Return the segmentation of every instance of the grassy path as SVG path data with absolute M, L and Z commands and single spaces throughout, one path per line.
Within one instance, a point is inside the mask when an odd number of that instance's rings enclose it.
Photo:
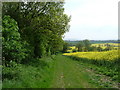
M 85 70 L 84 69 L 81 65 L 80 67 L 80 63 L 79 65 L 78 62 L 64 56 L 58 55 L 57 55 L 55 59 L 56 61 L 55 60 L 54 74 L 54 78 L 50 86 L 50 88 L 93 88 L 97 87 L 88 81 L 90 81 L 89 72 L 88 72 Z

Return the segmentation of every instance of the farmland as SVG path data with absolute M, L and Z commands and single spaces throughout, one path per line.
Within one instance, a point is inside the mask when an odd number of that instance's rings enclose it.
M 91 64 L 97 66 L 97 69 L 93 68 L 94 69 L 98 71 L 98 73 L 99 73 L 109 76 L 114 80 L 118 80 L 118 63 L 120 59 L 120 58 L 118 54 L 118 50 L 110 50 L 112 51 L 97 52 L 82 52 L 68 53 L 64 53 L 63 55 L 70 57 L 78 61 L 83 62 L 89 64 Z
M 66 41 L 66 33 L 68 33 L 70 29 L 71 22 L 69 21 L 74 21 L 71 15 L 67 15 L 65 10 L 66 6 L 63 5 L 67 2 L 63 0 L 59 2 L 53 0 L 49 2 L 45 0 L 45 2 L 40 2 L 36 0 L 32 2 L 29 0 L 22 0 L 22 2 L 4 2 L 5 0 L 2 3 L 2 12 L 1 21 L 2 19 L 1 28 L 2 28 L 0 38 L 2 41 L 1 45 L 2 47 L 0 54 L 1 62 L 0 68 L 2 68 L 1 75 L 1 81 L 0 85 L 2 85 L 0 89 L 11 88 L 15 89 L 18 88 L 27 88 L 25 89 L 34 88 L 64 88 L 62 89 L 71 88 L 89 88 L 104 88 L 108 88 L 106 89 L 112 88 L 119 89 L 120 81 L 118 77 L 119 73 L 118 74 L 119 69 L 118 65 L 120 58 L 118 54 L 119 52 L 119 40 L 110 37 L 112 40 L 108 38 L 104 38 L 102 35 L 107 35 L 110 33 L 105 34 L 105 31 L 102 27 L 103 31 L 99 38 L 96 37 L 98 32 L 91 31 L 89 31 L 94 29 L 90 29 L 88 25 L 80 25 L 86 27 L 78 33 L 73 31 L 68 39 L 71 38 L 70 40 Z M 81 35 L 83 30 L 88 30 L 84 36 L 82 39 Z M 80 24 L 88 19 L 81 21 L 79 17 L 76 18 L 80 21 Z M 75 26 L 80 26 L 75 20 Z M 93 40 L 88 40 L 92 37 L 88 37 L 90 36 L 94 37 Z M 97 30 L 100 28 L 95 26 Z M 81 1 L 88 1 L 86 0 L 78 0 Z M 79 28 L 75 27 L 77 28 L 72 31 L 79 29 Z M 105 24 L 100 26 L 106 26 Z M 92 16 L 90 15 L 84 15 L 87 16 Z M 75 4 L 71 6 L 76 6 Z M 91 23 L 91 18 L 89 22 Z M 94 22 L 99 22 L 98 20 Z M 80 16 L 78 13 L 77 16 Z M 76 36 L 76 39 L 73 37 Z M 94 34 L 91 33 L 94 32 Z M 94 12 L 90 13 L 91 14 Z
M 104 52 L 104 50 L 107 51 L 105 50 L 108 46 L 109 48 L 110 46 L 111 50 L 119 50 L 120 44 L 118 43 L 94 43 L 96 44 L 92 43 L 90 47 L 94 47 L 99 48 L 100 47 Z M 71 47 L 71 43 L 70 46 L 68 48 L 67 52 L 70 53 L 75 52 L 73 51 L 78 51 L 78 47 L 77 49 L 76 44 L 72 46 Z M 96 51 L 98 50 L 93 50 Z
M 101 43 L 99 44 L 92 44 L 92 46 L 99 47 L 99 46 L 103 48 L 104 49 L 108 46 L 106 45 L 110 45 L 110 46 L 114 48 L 112 49 L 118 49 L 118 48 L 120 45 L 119 43 Z
M 119 54 L 119 43 L 111 43 L 113 42 L 105 43 L 106 42 L 102 43 L 91 43 L 90 41 L 84 40 L 83 41 L 79 41 L 73 42 L 68 44 L 68 48 L 66 52 L 62 55 L 65 56 L 80 63 L 84 66 L 88 68 L 96 73 L 100 76 L 104 75 L 108 77 L 109 77 L 108 81 L 105 82 L 108 83 L 111 78 L 111 82 L 120 82 L 119 78 L 118 77 L 118 63 L 120 59 L 118 52 Z M 102 83 L 105 81 L 101 81 Z M 80 49 L 81 51 L 78 50 Z M 108 85 L 109 87 L 109 84 Z
M 111 51 L 97 52 L 83 52 L 69 53 L 65 53 L 62 55 L 73 56 L 83 58 L 89 59 L 93 59 L 97 61 L 104 60 L 110 61 L 114 61 L 118 59 L 118 50 L 111 50 Z

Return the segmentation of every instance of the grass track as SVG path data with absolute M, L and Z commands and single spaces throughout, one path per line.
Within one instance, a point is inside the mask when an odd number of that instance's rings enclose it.
M 89 72 L 88 72 L 85 70 L 84 69 L 81 65 L 80 67 L 80 63 L 79 65 L 78 62 L 71 59 L 67 57 L 61 55 L 57 55 L 55 58 L 56 62 L 55 60 L 54 72 L 54 76 L 52 77 L 54 77 L 52 82 L 50 86 L 50 88 L 95 88 L 97 87 L 88 81 L 90 81 Z

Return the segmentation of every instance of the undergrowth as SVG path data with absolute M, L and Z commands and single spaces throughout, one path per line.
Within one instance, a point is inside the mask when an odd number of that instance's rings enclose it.
M 3 79 L 3 85 L 2 83 L 3 88 L 14 88 L 12 87 L 17 88 L 48 88 L 51 81 L 53 77 L 52 76 L 54 68 L 52 64 L 54 64 L 53 61 L 54 63 L 54 59 L 53 57 L 55 56 L 52 56 L 52 59 L 51 57 L 47 57 L 39 59 L 39 58 L 32 60 L 31 60 L 32 62 L 25 64 L 18 64 L 14 62 L 12 62 L 10 63 L 10 67 L 3 67 L 2 77 Z

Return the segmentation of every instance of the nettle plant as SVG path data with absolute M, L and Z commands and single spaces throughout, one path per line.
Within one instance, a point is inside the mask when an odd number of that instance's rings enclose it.
M 5 16 L 3 17 L 2 26 L 2 47 L 3 51 L 2 49 L 3 57 L 3 64 L 8 65 L 9 62 L 13 62 L 14 61 L 18 63 L 19 63 L 28 55 L 24 52 L 28 51 L 24 48 L 24 44 L 22 44 L 20 34 L 18 31 L 19 29 L 16 21 L 9 16 Z

